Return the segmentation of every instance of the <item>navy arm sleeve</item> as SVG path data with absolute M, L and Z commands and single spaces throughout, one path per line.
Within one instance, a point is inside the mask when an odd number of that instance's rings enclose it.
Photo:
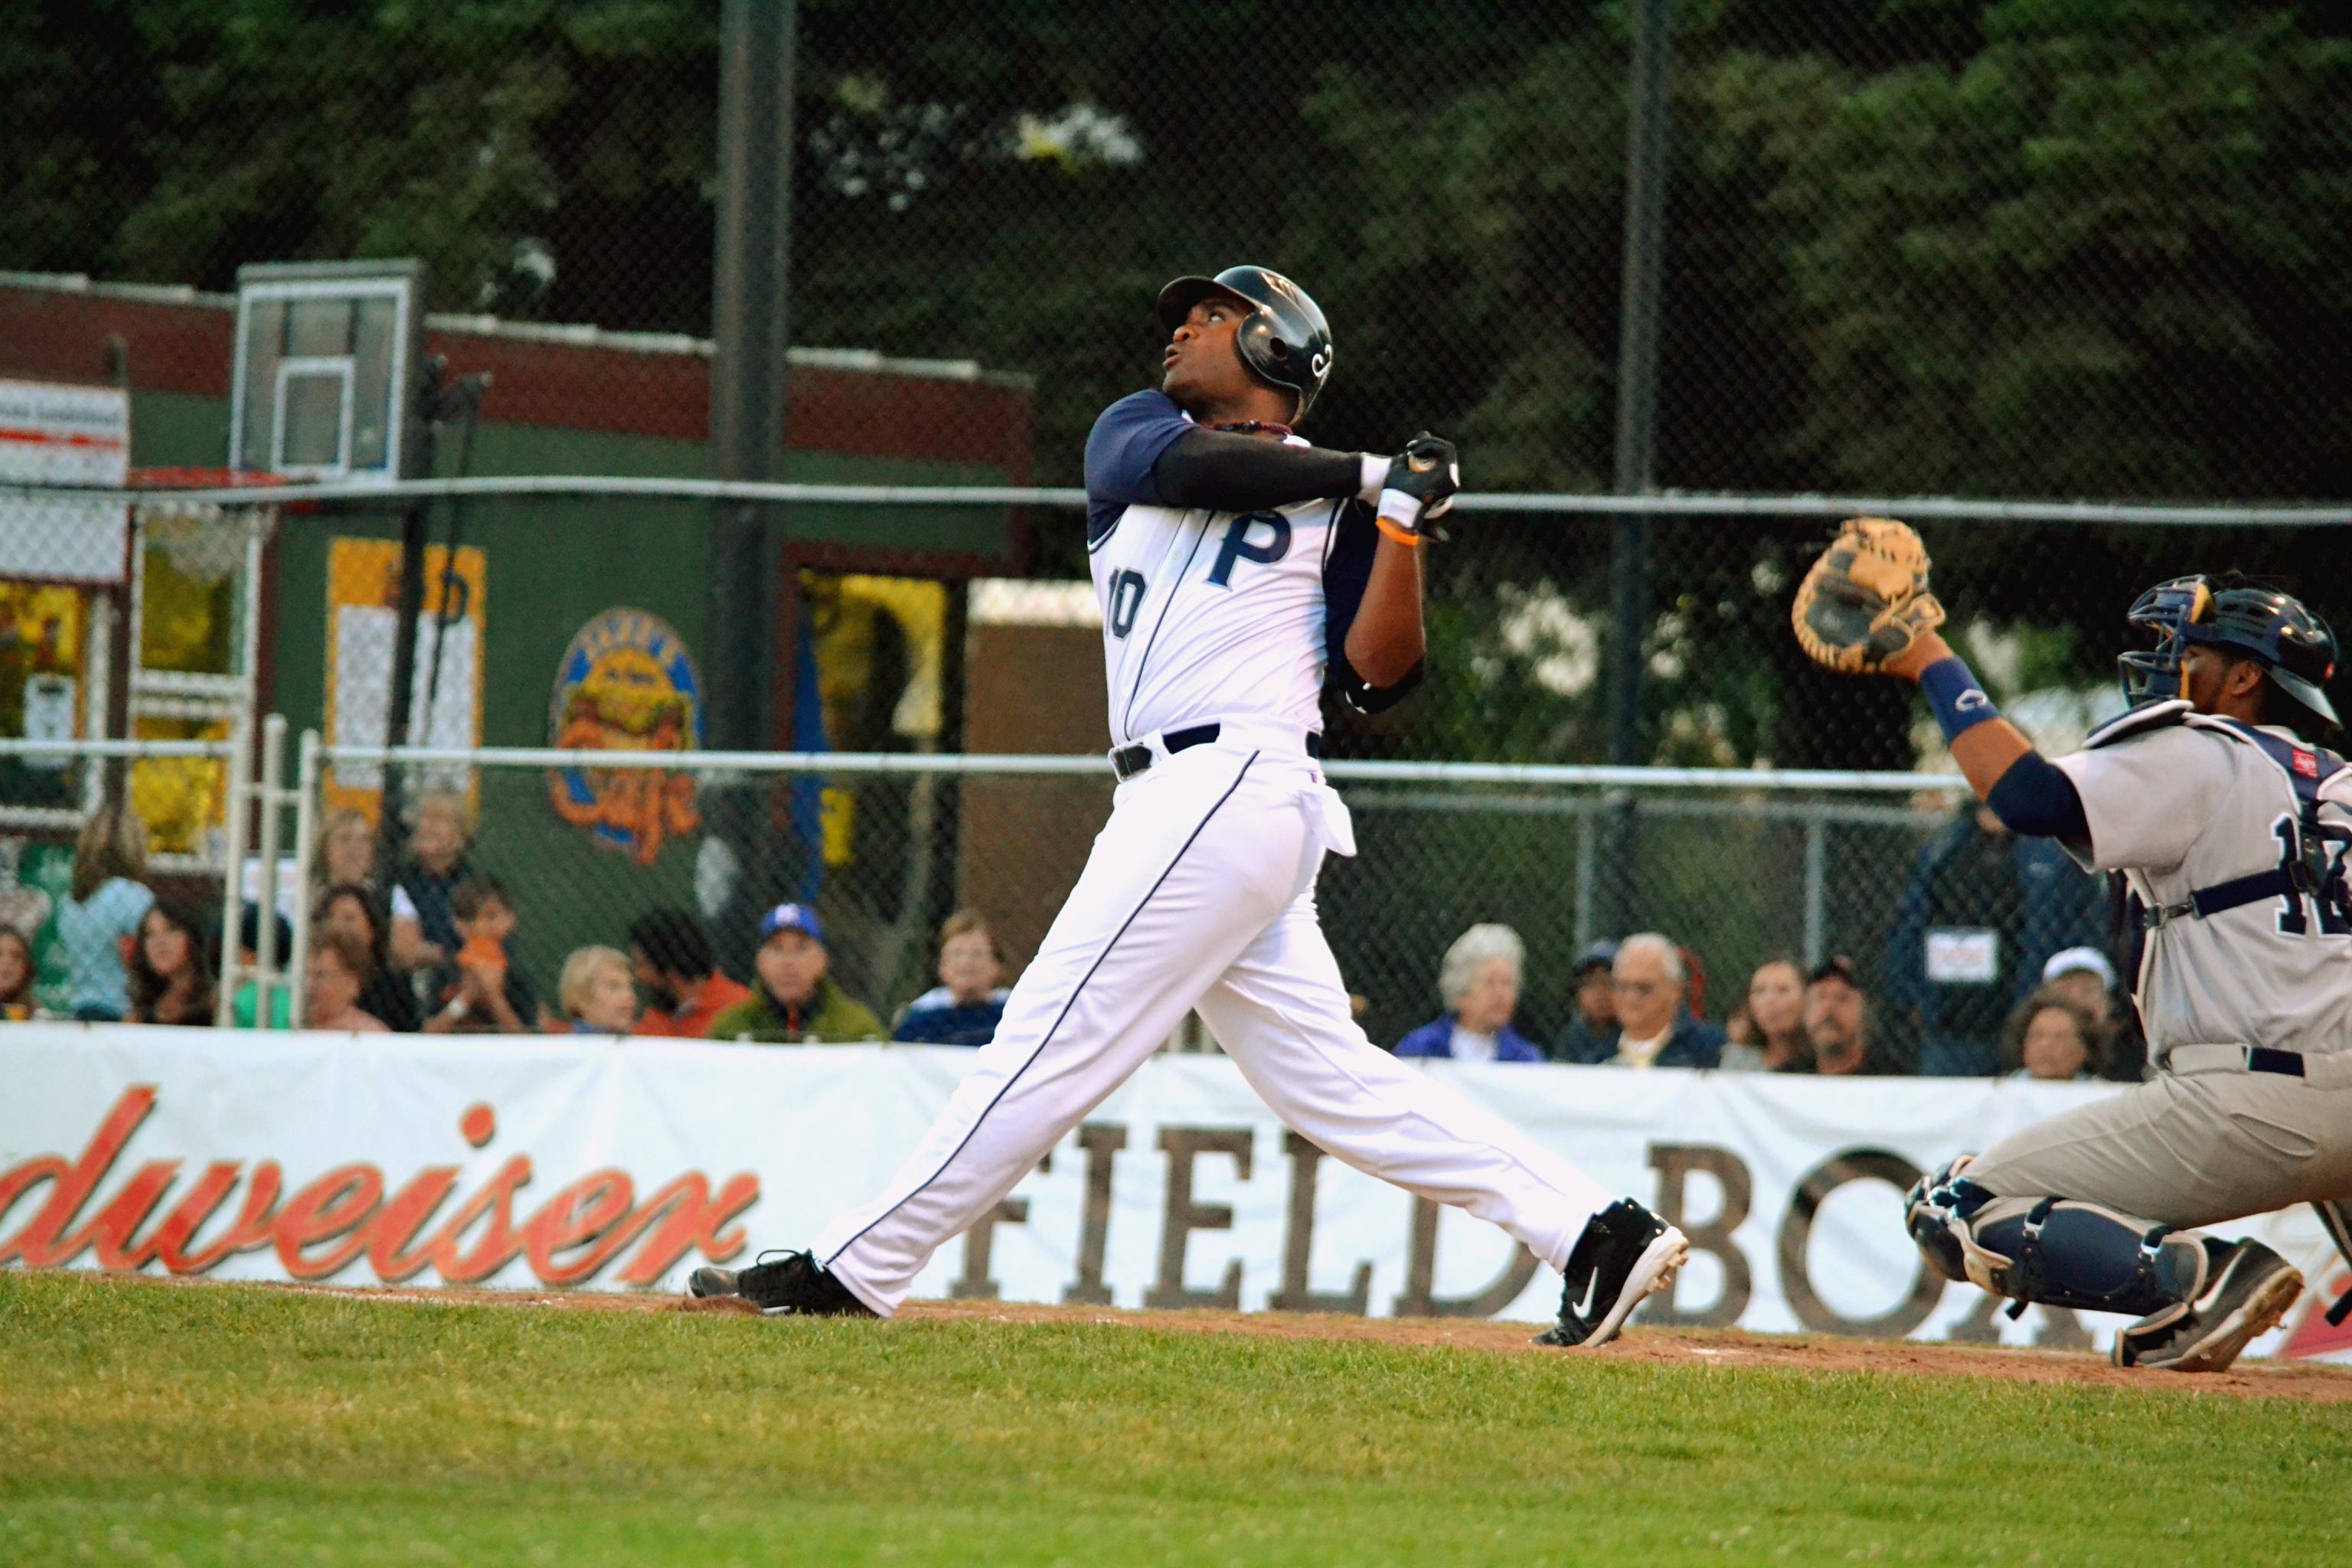
M 2029 751 L 2006 770 L 1987 795 L 1986 802 L 2001 822 L 2016 834 L 2087 844 L 2090 833 L 2083 803 L 2074 784 L 2063 772 L 2036 752 Z
M 1204 429 L 1192 423 L 1170 399 L 1159 392 L 1140 392 L 1120 400 L 1104 412 L 1090 433 L 1086 450 L 1086 482 L 1091 514 L 1134 504 L 1243 510 L 1355 495 L 1361 485 L 1359 456 Z
M 1327 689 L 1360 712 L 1373 715 L 1392 709 L 1422 683 L 1426 661 L 1419 661 L 1393 685 L 1377 688 L 1369 685 L 1349 662 L 1344 644 L 1367 587 L 1379 537 L 1370 509 L 1359 502 L 1344 504 L 1332 530 L 1332 544 L 1323 570 L 1327 618 Z

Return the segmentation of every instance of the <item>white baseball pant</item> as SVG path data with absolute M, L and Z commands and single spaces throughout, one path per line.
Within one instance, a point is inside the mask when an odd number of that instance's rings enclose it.
M 1372 1045 L 1354 1021 L 1339 968 L 1318 925 L 1312 889 L 1326 847 L 1353 853 L 1345 811 L 1294 735 L 1266 737 L 1229 726 L 1219 741 L 1167 756 L 1153 739 L 1155 765 L 1120 786 L 1085 869 L 1009 999 L 999 1028 L 928 1132 L 877 1199 L 835 1219 L 814 1243 L 814 1256 L 861 1300 L 884 1316 L 896 1310 L 932 1253 L 992 1209 L 1057 1142 L 1139 1068 L 1194 1007 L 1254 1089 L 1289 1126 L 1346 1163 L 1493 1222 L 1559 1269 L 1591 1216 L 1612 1199 L 1598 1184 L 1496 1117 Z

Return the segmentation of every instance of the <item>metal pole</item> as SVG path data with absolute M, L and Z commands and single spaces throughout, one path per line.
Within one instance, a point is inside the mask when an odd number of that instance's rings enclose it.
M 237 957 L 236 937 L 241 901 L 242 870 L 248 834 L 248 818 L 251 808 L 252 731 L 250 714 L 241 710 L 232 721 L 228 755 L 225 760 L 226 781 L 225 794 L 226 861 L 219 962 L 219 982 L 215 1008 L 215 1027 L 230 1026 L 233 994 L 240 968 Z
M 1666 85 L 1671 0 L 1634 0 L 1633 51 L 1630 81 L 1614 484 L 1619 494 L 1637 494 L 1654 489 L 1658 340 L 1664 199 Z M 1627 516 L 1614 525 L 1610 577 L 1611 617 L 1607 650 L 1606 710 L 1609 762 L 1631 766 L 1641 760 L 1640 721 L 1643 638 L 1649 618 L 1650 524 L 1644 516 Z M 1630 797 L 1624 801 L 1609 840 L 1612 874 L 1606 879 L 1612 937 L 1620 937 L 1637 918 L 1632 886 L 1634 826 Z
M 723 7 L 719 140 L 719 186 L 714 290 L 712 399 L 713 460 L 718 479 L 766 481 L 775 473 L 783 437 L 788 307 L 795 6 L 792 0 L 727 0 Z M 764 635 L 774 623 L 773 584 L 765 567 L 763 510 L 752 503 L 720 503 L 713 518 L 709 564 L 709 738 L 720 749 L 753 749 L 770 742 L 765 723 L 770 665 Z
M 1806 821 L 1803 858 L 1803 900 L 1804 904 L 1803 958 L 1808 973 L 1822 961 L 1825 945 L 1825 812 L 1816 809 Z
M 711 403 L 712 458 L 718 479 L 762 481 L 776 477 L 784 438 L 796 6 L 792 0 L 725 0 L 722 15 Z M 793 652 L 780 629 L 796 624 L 784 600 L 794 589 L 782 563 L 769 559 L 769 507 L 738 500 L 713 508 L 707 564 L 708 736 L 716 748 L 749 751 L 790 742 L 791 704 L 773 698 L 780 668 L 789 692 Z M 743 787 L 714 793 L 709 816 L 710 837 L 730 852 L 737 874 L 705 911 L 719 942 L 721 968 L 746 973 L 749 955 L 739 945 L 747 910 L 764 900 L 773 857 L 762 819 L 765 792 Z
M 321 775 L 321 736 L 318 731 L 307 728 L 299 736 L 296 793 L 296 858 L 297 918 L 293 923 L 292 948 L 288 965 L 290 984 L 289 1024 L 298 1030 L 306 1025 L 307 981 L 313 910 L 309 893 L 315 873 L 318 804 Z
M 418 496 L 404 512 L 385 735 L 389 745 L 405 745 L 410 739 L 418 622 L 423 609 L 430 499 Z M 436 418 L 440 402 L 443 365 L 437 358 L 426 362 L 421 371 L 414 423 L 416 471 L 430 476 L 436 462 Z M 386 825 L 397 824 L 403 814 L 404 779 L 399 767 L 387 767 L 383 782 L 380 821 Z M 379 871 L 387 871 L 393 860 L 391 831 L 380 833 Z
M 258 797 L 261 808 L 258 836 L 259 873 L 256 901 L 257 910 L 255 974 L 257 1029 L 269 1027 L 270 990 L 278 983 L 276 931 L 278 846 L 285 794 L 282 777 L 287 721 L 282 714 L 271 713 L 264 719 Z
M 1579 810 L 1576 837 L 1575 877 L 1573 912 L 1575 946 L 1580 954 L 1594 942 L 1596 860 L 1598 830 L 1595 812 L 1588 806 Z

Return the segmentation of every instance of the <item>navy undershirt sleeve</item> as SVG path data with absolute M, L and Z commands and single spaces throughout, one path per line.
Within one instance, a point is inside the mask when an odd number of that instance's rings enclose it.
M 1085 480 L 1089 500 L 1127 505 L 1169 505 L 1153 473 L 1161 455 L 1178 439 L 1195 427 L 1164 394 L 1146 390 L 1121 399 L 1104 411 L 1089 433 L 1085 451 Z
M 1129 505 L 1174 505 L 1162 494 L 1154 473 L 1160 457 L 1180 438 L 1195 428 L 1171 399 L 1157 391 L 1143 391 L 1121 399 L 1104 410 L 1088 435 L 1085 454 L 1085 481 L 1088 502 L 1087 536 L 1090 548 L 1107 537 Z
M 2005 772 L 1986 796 L 1986 803 L 2007 827 L 2020 835 L 2087 843 L 2090 836 L 2087 820 L 2078 791 L 2067 774 L 2037 752 L 2028 751 Z

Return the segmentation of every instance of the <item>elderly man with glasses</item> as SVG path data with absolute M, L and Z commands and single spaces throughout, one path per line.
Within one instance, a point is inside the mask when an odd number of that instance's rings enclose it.
M 1613 1054 L 1593 1058 L 1601 1064 L 1643 1068 L 1656 1067 L 1715 1068 L 1718 1063 L 1726 1037 L 1721 1030 L 1691 1016 L 1685 1007 L 1687 973 L 1679 950 L 1670 939 L 1654 931 L 1629 936 L 1619 945 L 1612 969 L 1612 990 L 1618 1025 Z

